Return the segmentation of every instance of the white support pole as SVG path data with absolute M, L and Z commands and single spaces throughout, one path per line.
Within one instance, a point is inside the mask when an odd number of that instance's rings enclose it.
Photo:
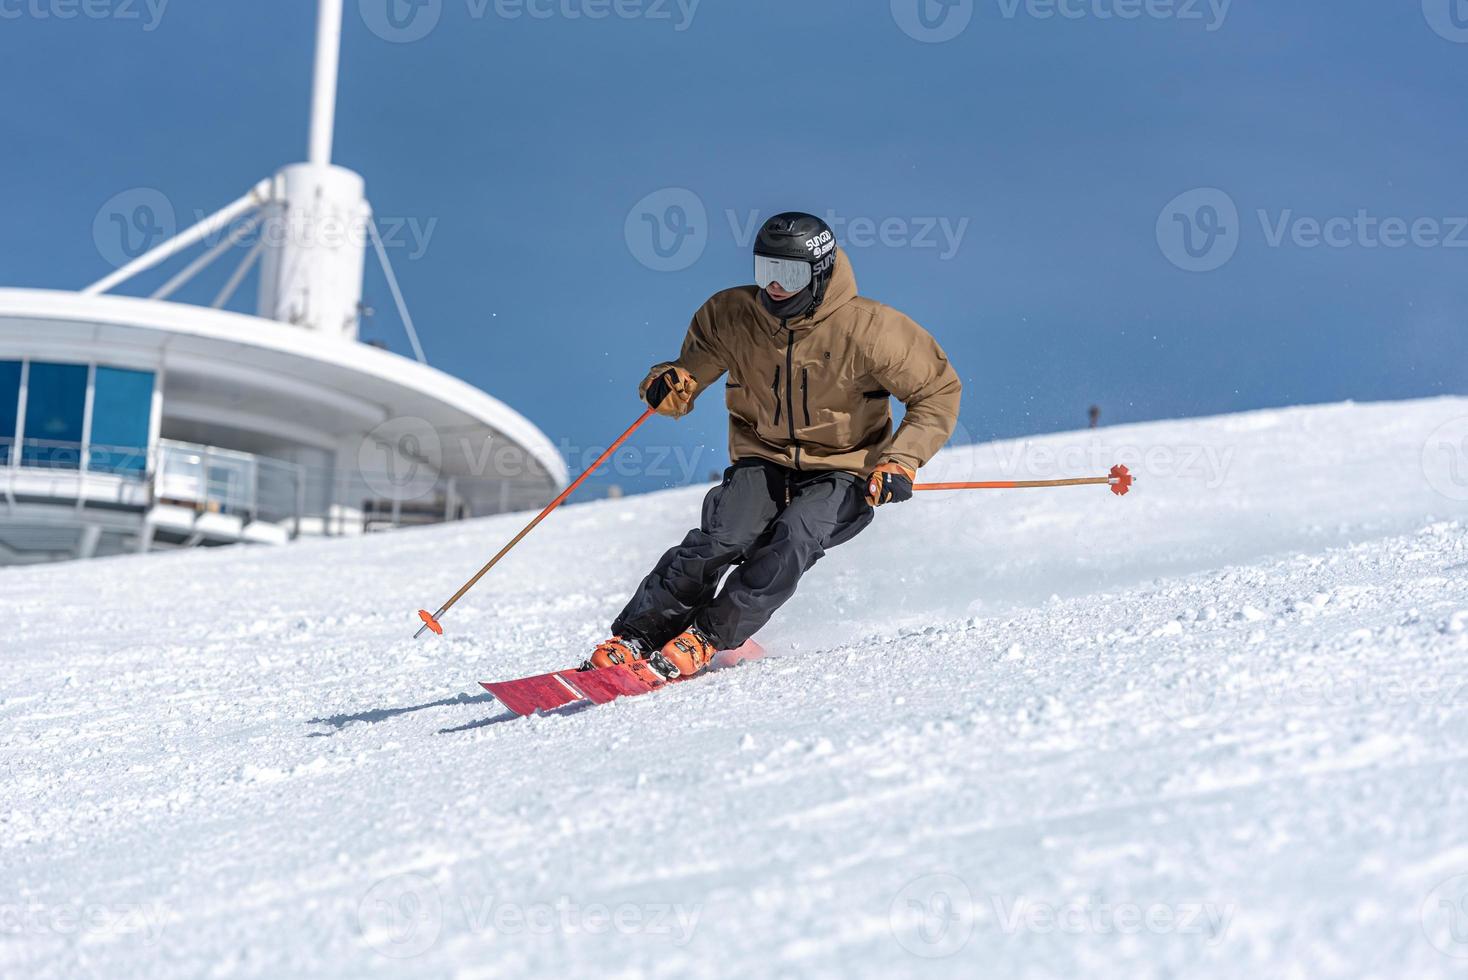
M 342 17 L 342 0 L 319 0 L 316 56 L 310 129 L 309 162 L 314 165 L 324 166 L 331 164 L 338 79 Z
M 256 209 L 269 200 L 273 189 L 273 179 L 267 178 L 259 183 L 244 196 L 169 240 L 162 243 L 106 277 L 82 290 L 82 295 L 99 295 L 140 273 L 156 266 L 176 254 L 230 225 L 238 218 Z
M 83 425 L 77 482 L 78 492 L 76 508 L 79 513 L 84 507 L 84 494 L 86 479 L 90 469 L 91 431 L 94 419 L 97 364 L 93 362 L 88 365 L 88 371 L 84 405 Z
M 154 372 L 154 381 L 150 399 L 150 408 L 145 466 L 148 471 L 161 478 L 162 462 L 161 431 L 163 411 L 164 390 L 167 372 L 167 356 L 165 352 L 160 358 L 157 368 Z
M 80 560 L 86 560 L 95 556 L 96 549 L 100 540 L 102 529 L 99 524 L 88 523 L 83 526 L 75 552 L 75 557 Z
M 16 506 L 14 486 L 22 459 L 22 450 L 28 388 L 29 359 L 22 359 L 14 439 L 8 454 L 6 497 L 8 509 L 13 511 Z
M 29 381 L 31 361 L 27 357 L 22 363 L 17 415 L 15 441 L 13 448 L 12 467 L 19 467 L 24 465 L 24 436 L 29 397 Z
M 367 224 L 370 238 L 389 285 L 390 291 L 418 361 L 424 364 L 428 363 L 395 275 L 376 227 L 374 218 L 369 217 Z
M 257 262 L 264 248 L 265 240 L 262 235 L 255 243 L 247 253 L 239 266 L 224 285 L 211 304 L 211 308 L 218 309 L 223 308 L 229 301 L 251 269 Z
M 151 299 L 164 300 L 190 281 L 201 271 L 212 263 L 227 250 L 234 247 L 260 223 L 259 215 L 253 215 L 230 231 L 221 241 L 187 266 L 150 296 Z
M 295 511 L 293 531 L 291 535 L 292 540 L 300 539 L 301 534 L 301 526 L 306 504 L 305 499 L 305 466 L 298 463 L 295 466 Z M 323 516 L 323 537 L 325 529 L 325 520 Z

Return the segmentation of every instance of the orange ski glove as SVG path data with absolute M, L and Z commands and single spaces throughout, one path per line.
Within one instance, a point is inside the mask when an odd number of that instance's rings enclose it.
M 879 465 L 868 478 L 867 493 L 867 502 L 874 507 L 890 502 L 902 502 L 911 499 L 916 472 L 897 463 L 889 461 Z
M 698 387 L 697 382 L 689 372 L 671 363 L 664 363 L 654 367 L 639 387 L 639 397 L 660 414 L 673 418 L 679 418 L 689 413 Z

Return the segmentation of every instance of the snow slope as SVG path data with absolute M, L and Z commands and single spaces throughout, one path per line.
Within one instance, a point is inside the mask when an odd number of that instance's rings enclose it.
M 1453 452 L 1468 400 L 1329 406 L 1125 427 L 948 451 L 925 479 L 1103 472 L 1116 458 L 1134 463 L 1141 481 L 1125 500 L 1095 488 L 938 495 L 882 511 L 872 530 L 829 556 L 762 639 L 771 655 L 652 696 L 521 720 L 506 715 L 474 682 L 566 666 L 596 639 L 646 566 L 693 521 L 703 488 L 574 506 L 545 524 L 446 619 L 447 638 L 412 641 L 415 608 L 442 600 L 523 522 L 523 514 L 351 541 L 141 557 L 0 571 L 0 975 L 41 977 L 677 975 L 958 976 L 1447 976 L 1468 966 L 1468 526 Z

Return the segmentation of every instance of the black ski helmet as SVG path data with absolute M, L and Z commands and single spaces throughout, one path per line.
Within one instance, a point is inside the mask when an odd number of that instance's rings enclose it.
M 770 257 L 808 261 L 812 267 L 812 282 L 788 303 L 798 310 L 794 315 L 813 313 L 823 300 L 835 267 L 837 247 L 835 234 L 826 222 L 815 215 L 793 211 L 779 214 L 767 220 L 760 228 L 753 247 L 754 254 Z

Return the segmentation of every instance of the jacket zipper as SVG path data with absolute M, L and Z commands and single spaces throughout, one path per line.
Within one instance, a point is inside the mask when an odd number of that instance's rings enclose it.
M 802 404 L 805 423 L 806 427 L 810 427 L 812 423 L 810 415 L 808 397 L 808 368 L 802 368 Z
M 794 451 L 794 468 L 800 470 L 800 446 L 796 438 L 793 396 L 793 346 L 795 339 L 795 331 L 788 329 L 788 320 L 782 320 L 782 325 L 787 331 L 786 390 L 786 402 L 788 406 L 787 420 L 789 435 Z
M 776 411 L 774 417 L 774 424 L 778 426 L 782 416 L 782 404 L 779 391 L 781 374 L 780 375 L 781 368 L 777 365 L 775 376 L 772 385 L 772 392 L 776 400 Z

